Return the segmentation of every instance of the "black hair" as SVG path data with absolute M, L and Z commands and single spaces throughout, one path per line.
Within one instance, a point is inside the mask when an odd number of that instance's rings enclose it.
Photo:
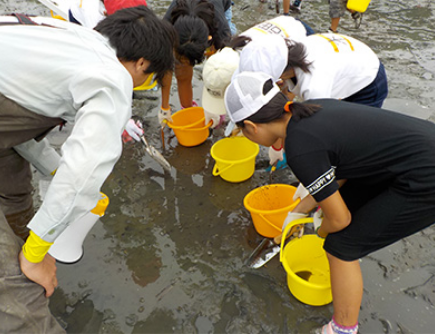
M 309 66 L 310 68 L 311 63 L 306 60 L 306 50 L 305 46 L 301 43 L 293 41 L 286 39 L 284 39 L 288 49 L 288 61 L 284 71 L 290 70 L 292 68 L 300 68 L 303 72 L 310 73 Z M 240 35 L 232 38 L 229 44 L 229 46 L 235 50 L 241 49 L 253 40 L 247 36 Z
M 160 82 L 167 71 L 173 70 L 174 64 L 173 50 L 176 39 L 176 35 L 174 29 L 169 23 L 158 18 L 151 9 L 145 6 L 137 6 L 119 10 L 100 21 L 94 29 L 109 39 L 110 44 L 116 49 L 118 59 L 125 61 L 136 61 L 142 58 L 149 61 L 150 65 L 145 72 L 150 73 L 154 72 L 156 76 L 157 81 Z
M 239 35 L 232 37 L 230 41 L 228 46 L 235 50 L 241 49 L 248 44 L 248 43 L 253 40 L 250 37 L 242 35 Z
M 179 56 L 185 56 L 189 61 L 192 66 L 196 64 L 201 63 L 204 59 L 204 53 L 209 46 L 213 45 L 217 51 L 226 45 L 218 33 L 218 29 L 214 11 L 214 5 L 206 0 L 177 0 L 171 13 L 169 21 L 173 24 L 178 34 L 178 46 L 176 51 Z M 209 42 L 209 34 L 212 38 Z
M 265 105 L 257 112 L 246 119 L 251 121 L 255 123 L 268 123 L 281 118 L 282 116 L 288 112 L 284 108 L 288 102 L 288 98 L 281 92 L 279 92 Z M 321 105 L 311 104 L 306 104 L 295 102 L 289 105 L 293 120 L 298 121 L 303 118 L 309 117 L 321 109 Z M 266 94 L 272 89 L 273 85 L 272 79 L 268 79 L 265 83 L 263 87 L 263 94 Z M 243 128 L 244 126 L 244 120 L 235 123 L 238 127 Z
M 288 62 L 286 68 L 283 70 L 286 71 L 292 68 L 300 68 L 303 72 L 310 73 L 309 66 L 310 68 L 311 63 L 306 60 L 306 50 L 305 46 L 301 43 L 285 39 L 286 44 L 288 49 Z
M 182 16 L 175 22 L 174 27 L 177 32 L 178 32 L 179 44 L 176 50 L 177 56 L 179 58 L 183 56 L 187 58 L 191 66 L 202 63 L 204 59 L 204 53 L 208 45 L 208 29 L 204 21 L 199 18 L 191 16 Z

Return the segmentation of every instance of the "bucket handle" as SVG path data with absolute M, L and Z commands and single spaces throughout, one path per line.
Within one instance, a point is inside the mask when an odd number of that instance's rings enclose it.
M 311 217 L 307 218 L 302 218 L 291 221 L 286 227 L 283 232 L 281 240 L 280 253 L 280 262 L 282 262 L 283 258 L 283 250 L 286 239 L 286 236 L 287 234 L 291 229 L 294 226 L 302 224 L 311 223 L 313 222 L 313 218 Z
M 214 167 L 213 169 L 213 172 L 212 172 L 214 176 L 218 176 L 219 175 L 236 164 L 233 164 L 235 163 L 231 164 L 219 171 L 216 163 Z

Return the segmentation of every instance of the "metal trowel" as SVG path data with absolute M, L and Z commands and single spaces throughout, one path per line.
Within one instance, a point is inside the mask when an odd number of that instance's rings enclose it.
M 282 234 L 278 236 L 272 239 L 264 238 L 252 253 L 246 262 L 246 264 L 248 267 L 256 269 L 261 267 L 272 259 L 276 255 L 280 252 L 280 246 Z M 303 235 L 303 225 L 295 225 L 287 236 L 300 237 Z
M 145 147 L 146 152 L 156 161 L 165 169 L 168 171 L 171 171 L 171 166 L 170 164 L 157 149 L 149 144 L 147 140 L 144 136 L 141 136 L 141 140 Z

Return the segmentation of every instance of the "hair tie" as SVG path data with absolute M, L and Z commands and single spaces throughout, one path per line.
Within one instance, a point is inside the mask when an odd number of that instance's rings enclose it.
M 286 112 L 290 112 L 291 111 L 290 109 L 290 105 L 293 104 L 293 101 L 289 101 L 285 104 L 284 109 Z

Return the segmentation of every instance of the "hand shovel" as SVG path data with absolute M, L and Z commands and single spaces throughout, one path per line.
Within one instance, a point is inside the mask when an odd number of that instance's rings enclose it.
M 171 167 L 170 163 L 166 160 L 160 152 L 148 143 L 147 139 L 143 136 L 141 136 L 141 140 L 145 147 L 146 152 L 156 161 L 165 169 L 168 171 L 171 171 Z
M 252 253 L 248 259 L 246 263 L 248 267 L 256 269 L 259 268 L 268 262 L 276 255 L 280 252 L 280 247 L 281 239 L 282 235 L 279 235 L 272 239 L 264 238 Z M 303 233 L 303 225 L 295 225 L 287 235 L 288 236 L 301 237 Z

